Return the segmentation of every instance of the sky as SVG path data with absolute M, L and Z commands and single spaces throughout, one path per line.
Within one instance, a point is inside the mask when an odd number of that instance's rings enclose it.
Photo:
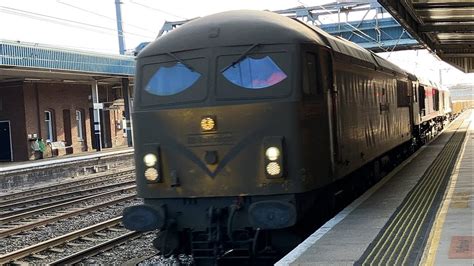
M 115 0 L 0 0 L 0 39 L 33 43 L 48 44 L 76 49 L 89 50 L 98 52 L 118 54 L 118 41 L 115 17 Z M 133 50 L 139 43 L 153 41 L 156 37 L 164 22 L 189 19 L 228 10 L 243 9 L 268 10 L 279 10 L 302 5 L 311 6 L 334 2 L 330 0 L 304 0 L 300 1 L 286 0 L 203 0 L 196 1 L 186 0 L 121 0 L 122 16 L 126 50 Z M 421 75 L 428 76 L 438 82 L 441 68 L 443 84 L 448 85 L 467 82 L 474 82 L 474 74 L 466 74 L 437 59 L 427 51 L 404 51 L 400 52 L 386 53 L 381 55 L 408 71 Z M 332 23 L 337 22 L 335 16 L 329 15 L 321 19 L 325 23 Z M 358 19 L 356 13 L 350 20 Z

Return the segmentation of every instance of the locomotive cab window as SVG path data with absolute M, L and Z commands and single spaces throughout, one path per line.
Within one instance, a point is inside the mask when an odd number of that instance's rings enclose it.
M 306 53 L 306 55 L 303 61 L 304 62 L 303 71 L 304 69 L 303 76 L 303 93 L 306 95 L 312 95 L 319 94 L 318 86 L 317 81 L 317 73 L 318 75 L 317 66 L 317 58 L 316 54 L 310 53 Z
M 303 62 L 303 78 L 302 76 L 303 84 L 303 94 L 309 96 L 314 96 L 323 94 L 323 91 L 329 89 L 331 85 L 332 80 L 331 73 L 331 61 L 329 53 L 323 49 L 313 52 L 308 52 L 304 53 Z
M 250 53 L 242 55 L 242 53 L 236 52 L 235 48 L 222 50 L 222 55 L 217 57 L 217 75 L 216 98 L 225 100 L 244 99 L 248 99 L 277 98 L 287 96 L 291 91 L 289 70 L 290 60 L 289 54 L 285 52 L 276 52 L 270 51 L 264 46 L 259 46 L 258 49 L 254 48 Z M 248 50 L 248 47 L 242 47 L 242 51 Z M 232 51 L 227 54 L 226 51 Z
M 262 58 L 255 58 L 247 57 L 239 62 L 226 68 L 222 73 L 227 80 L 236 85 L 248 89 L 262 89 L 267 88 L 276 84 L 287 78 L 287 76 L 268 55 Z
M 190 87 L 200 78 L 201 74 L 193 70 L 181 63 L 177 63 L 174 65 L 169 67 L 163 66 L 159 67 L 157 71 L 153 75 L 145 87 L 145 91 L 155 95 L 161 96 L 165 96 L 172 95 L 179 93 Z
M 206 85 L 207 81 L 207 64 L 205 58 L 199 58 L 187 59 L 181 54 L 179 58 L 173 54 L 171 55 L 163 55 L 149 59 L 149 63 L 142 66 L 140 81 L 140 103 L 146 106 L 150 105 L 177 104 L 202 101 L 207 95 L 207 89 Z

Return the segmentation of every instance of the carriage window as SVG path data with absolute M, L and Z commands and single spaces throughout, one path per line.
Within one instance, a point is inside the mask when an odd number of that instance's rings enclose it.
M 155 95 L 162 96 L 167 96 L 177 94 L 185 90 L 190 87 L 200 78 L 201 74 L 190 69 L 184 65 L 180 63 L 176 63 L 173 67 L 166 67 L 162 66 L 155 72 L 145 87 L 145 91 Z
M 279 83 L 288 77 L 269 56 L 259 59 L 255 59 L 248 57 L 236 64 L 225 69 L 222 74 L 230 82 L 238 86 L 249 89 L 261 89 L 269 87 Z

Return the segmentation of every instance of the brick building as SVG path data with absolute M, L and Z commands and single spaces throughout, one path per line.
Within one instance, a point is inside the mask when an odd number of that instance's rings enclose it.
M 127 135 L 124 129 L 125 102 L 123 98 L 124 80 L 127 87 L 134 69 L 134 59 L 129 57 L 87 53 L 42 46 L 3 42 L 0 47 L 0 72 L 0 161 L 20 161 L 38 159 L 36 140 L 40 138 L 49 143 L 43 155 L 47 157 L 94 150 L 99 147 L 108 148 L 128 145 Z M 100 141 L 96 138 L 98 132 L 93 129 L 95 120 L 100 121 Z M 94 105 L 94 83 L 97 87 L 97 97 Z M 65 147 L 52 150 L 51 147 L 56 147 L 62 142 Z M 50 65 L 45 65 L 45 60 L 51 60 Z M 55 56 L 63 60 L 56 60 Z M 94 118 L 94 111 L 98 112 Z M 26 60 L 25 55 L 29 56 Z

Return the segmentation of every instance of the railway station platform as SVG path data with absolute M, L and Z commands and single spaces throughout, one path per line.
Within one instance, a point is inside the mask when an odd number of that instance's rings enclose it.
M 85 152 L 74 154 L 53 157 L 49 158 L 45 158 L 40 160 L 29 161 L 13 162 L 0 162 L 0 173 L 5 172 L 25 169 L 44 166 L 59 164 L 69 162 L 74 162 L 107 156 L 129 153 L 133 153 L 133 148 L 125 147 L 116 148 L 106 149 L 98 152 L 94 151 Z
M 473 202 L 474 178 L 473 146 L 474 142 L 474 109 L 465 112 L 450 124 L 447 129 L 428 145 L 424 146 L 365 193 L 335 216 L 279 261 L 275 264 L 279 266 L 286 265 L 474 265 L 474 206 Z
M 0 191 L 10 191 L 17 188 L 23 188 L 40 183 L 45 183 L 53 181 L 61 182 L 68 178 L 73 178 L 79 176 L 102 171 L 108 171 L 120 168 L 133 167 L 133 148 L 125 147 L 102 150 L 98 152 L 94 151 L 49 158 L 39 160 L 22 162 L 10 162 L 0 163 Z

